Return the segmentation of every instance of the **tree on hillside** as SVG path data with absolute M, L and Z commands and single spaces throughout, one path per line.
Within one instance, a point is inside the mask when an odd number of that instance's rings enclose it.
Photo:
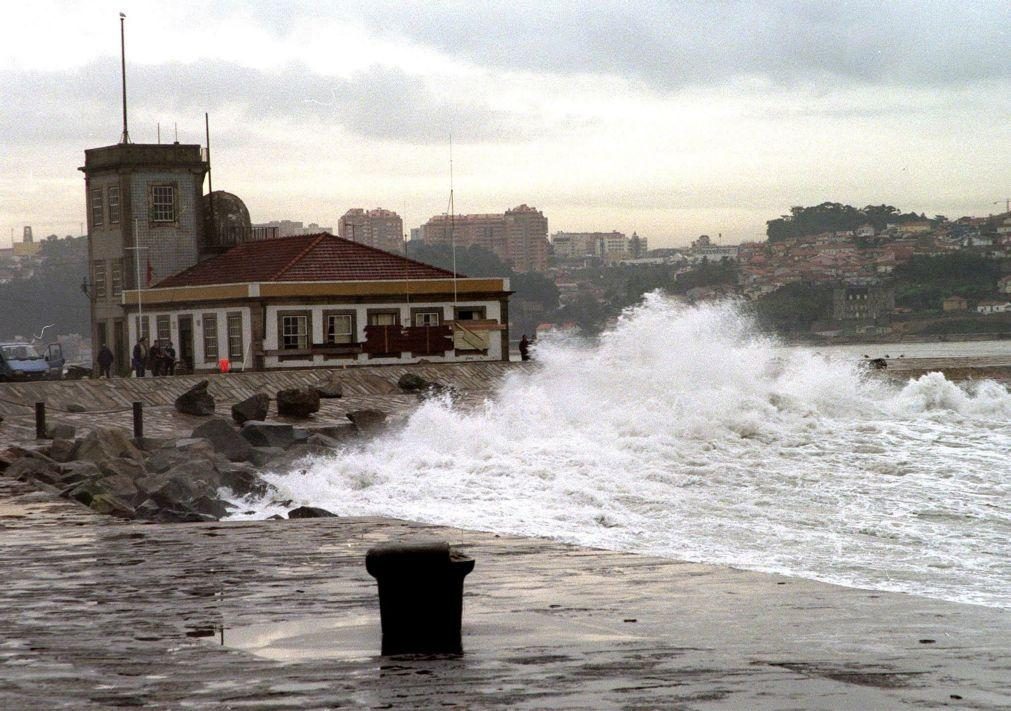
M 730 285 L 737 285 L 739 269 L 736 262 L 724 257 L 720 261 L 712 262 L 705 258 L 692 269 L 681 273 L 677 277 L 673 290 L 674 293 L 684 293 L 694 288 L 707 286 Z
M 508 277 L 513 271 L 492 252 L 479 246 L 456 247 L 455 264 L 457 273 L 472 277 Z M 448 245 L 433 245 L 412 241 L 407 243 L 407 256 L 418 261 L 452 271 L 454 267 L 454 256 L 452 247 Z
M 933 256 L 915 255 L 907 262 L 896 267 L 892 275 L 895 282 L 897 305 L 918 310 L 937 310 L 941 308 L 941 301 L 948 296 L 958 295 L 971 300 L 983 299 L 992 294 L 1001 275 L 1001 269 L 998 262 L 980 255 L 963 252 L 955 252 L 950 254 Z
M 79 288 L 87 273 L 87 237 L 63 239 L 46 239 L 41 242 L 40 263 L 31 278 L 15 280 L 0 286 L 0 338 L 10 338 L 16 335 L 28 337 L 39 332 L 43 325 L 56 324 L 46 334 L 88 333 L 90 320 L 88 297 Z
M 870 205 L 860 209 L 847 205 L 831 202 L 825 202 L 813 207 L 792 207 L 789 214 L 767 221 L 767 234 L 769 242 L 774 242 L 826 232 L 854 230 L 864 224 L 871 223 L 879 232 L 889 223 L 900 224 L 904 222 L 926 219 L 924 215 L 913 213 L 904 214 L 895 207 L 888 205 Z
M 832 286 L 798 283 L 789 284 L 751 303 L 750 307 L 758 323 L 764 328 L 777 333 L 796 333 L 809 331 L 813 323 L 830 315 L 832 303 Z
M 530 302 L 538 305 L 536 312 L 547 314 L 554 312 L 559 307 L 559 291 L 553 280 L 536 272 L 519 273 L 512 270 L 491 251 L 476 245 L 456 248 L 456 269 L 457 273 L 473 277 L 504 277 L 510 279 L 510 286 L 514 293 L 514 300 Z M 410 258 L 452 271 L 454 262 L 452 246 L 444 245 L 429 245 L 422 243 L 409 242 L 407 251 Z M 532 332 L 537 323 L 518 322 L 514 325 L 519 329 Z

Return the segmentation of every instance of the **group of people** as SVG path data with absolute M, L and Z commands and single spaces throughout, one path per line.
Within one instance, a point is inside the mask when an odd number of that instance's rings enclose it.
M 132 368 L 137 377 L 144 377 L 147 370 L 150 370 L 153 376 L 174 375 L 176 364 L 176 352 L 171 342 L 155 340 L 153 344 L 149 346 L 147 337 L 142 337 L 134 347 L 132 357 Z
M 156 340 L 154 344 L 149 347 L 147 337 L 142 337 L 135 345 L 132 353 L 131 370 L 138 377 L 144 377 L 149 369 L 153 376 L 174 375 L 176 366 L 176 352 L 171 342 Z M 99 368 L 99 377 L 110 378 L 114 361 L 114 354 L 107 344 L 103 343 L 97 355 L 97 361 Z

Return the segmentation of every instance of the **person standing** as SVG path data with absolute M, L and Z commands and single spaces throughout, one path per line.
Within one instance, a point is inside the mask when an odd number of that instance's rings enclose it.
M 530 361 L 529 349 L 530 343 L 526 335 L 527 334 L 523 334 L 519 343 L 519 351 L 522 361 Z
M 167 342 L 167 345 L 163 348 L 164 361 L 163 374 L 168 375 L 174 375 L 176 360 L 176 352 L 171 342 Z
M 149 350 L 148 357 L 148 366 L 151 371 L 153 376 L 157 377 L 163 374 L 163 351 L 160 341 L 156 339 Z
M 147 338 L 142 336 L 134 346 L 132 354 L 132 364 L 136 377 L 144 377 L 148 355 Z
M 114 355 L 107 345 L 103 343 L 97 357 L 100 373 L 99 377 L 103 376 L 108 380 L 111 376 L 111 367 L 114 361 Z

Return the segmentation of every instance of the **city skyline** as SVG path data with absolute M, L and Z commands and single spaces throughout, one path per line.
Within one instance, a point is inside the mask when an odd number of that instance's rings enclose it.
M 134 143 L 155 142 L 159 122 L 162 142 L 194 143 L 204 143 L 203 112 L 210 112 L 214 187 L 237 194 L 248 205 L 253 222 L 288 219 L 334 225 L 349 207 L 382 207 L 400 213 L 406 231 L 448 210 L 450 138 L 452 133 L 456 213 L 486 213 L 525 203 L 544 211 L 550 230 L 639 232 L 655 247 L 682 246 L 704 233 L 730 243 L 764 238 L 765 223 L 795 206 L 837 201 L 859 206 L 886 201 L 904 210 L 956 216 L 1000 212 L 1011 189 L 1011 61 L 1006 50 L 1011 12 L 1005 3 L 793 3 L 558 4 L 407 5 L 379 2 L 341 4 L 340 11 L 313 3 L 187 3 L 157 7 L 135 2 L 76 4 L 44 1 L 29 8 L 4 8 L 0 32 L 0 87 L 7 99 L 0 108 L 0 247 L 31 224 L 36 236 L 77 234 L 86 214 L 81 173 L 85 149 L 117 143 L 121 131 L 118 14 L 125 11 L 130 134 Z

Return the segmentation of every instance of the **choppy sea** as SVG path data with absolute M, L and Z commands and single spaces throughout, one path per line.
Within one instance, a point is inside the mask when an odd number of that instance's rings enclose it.
M 379 515 L 505 533 L 540 536 L 579 544 L 786 574 L 842 584 L 1000 607 L 1011 607 L 1011 392 L 991 380 L 960 386 L 934 372 L 904 383 L 882 379 L 863 369 L 851 353 L 785 348 L 760 333 L 733 303 L 688 307 L 651 294 L 596 342 L 563 337 L 537 343 L 538 370 L 512 374 L 482 406 L 463 408 L 443 399 L 426 402 L 399 430 L 367 445 L 310 461 L 297 472 L 270 474 L 281 495 L 242 504 L 256 519 L 284 511 L 278 499 L 324 507 L 342 515 Z

